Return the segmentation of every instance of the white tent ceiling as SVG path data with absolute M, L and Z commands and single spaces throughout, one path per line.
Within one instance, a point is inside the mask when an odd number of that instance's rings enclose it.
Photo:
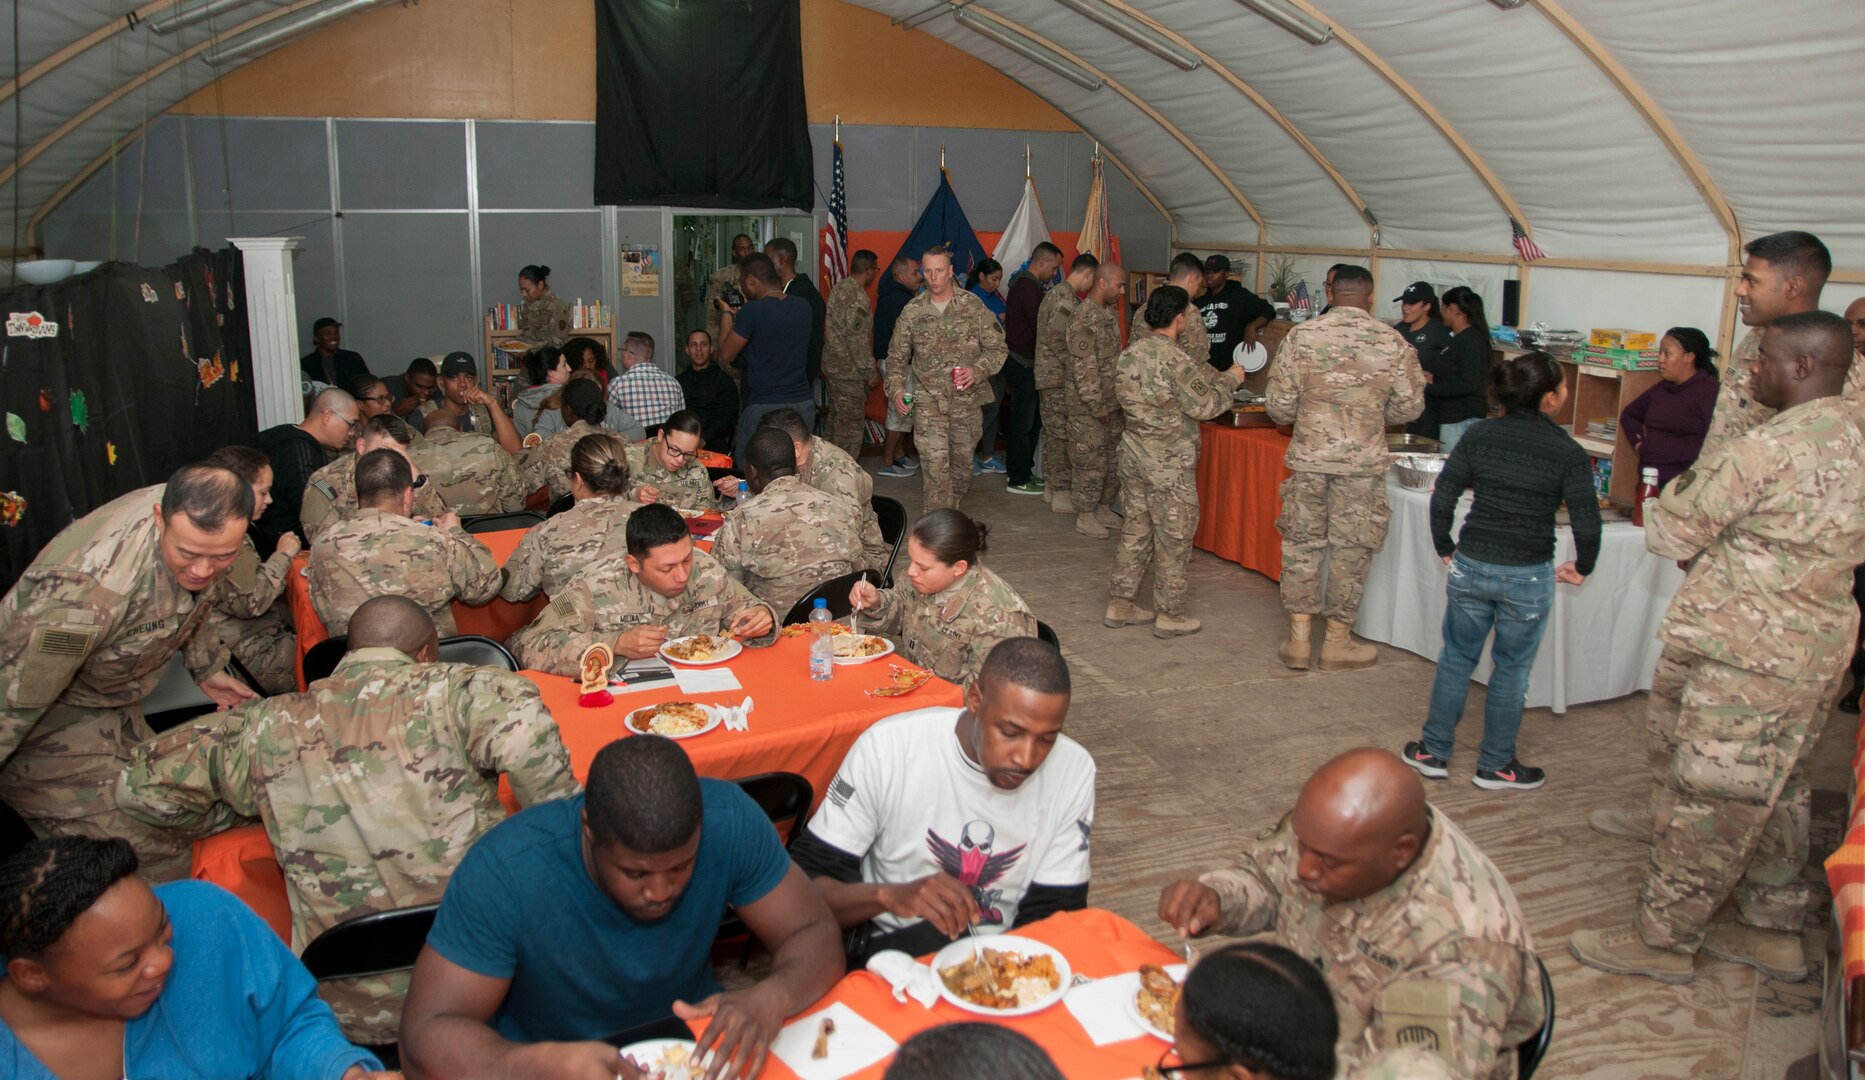
M 1865 16 L 1856 0 L 1643 0 L 1532 0 L 1510 11 L 1483 0 L 1287 0 L 1335 29 L 1334 41 L 1313 47 L 1235 0 L 1102 0 L 1141 17 L 1200 56 L 1204 63 L 1187 73 L 1053 0 L 978 0 L 968 5 L 1001 28 L 1051 46 L 1107 80 L 1090 92 L 938 13 L 919 28 L 979 57 L 1045 98 L 1099 140 L 1168 215 L 1184 245 L 1368 249 L 1372 215 L 1382 249 L 1510 255 L 1510 217 L 1515 215 L 1554 260 L 1724 266 L 1732 239 L 1803 227 L 1824 237 L 1840 266 L 1865 269 Z M 173 60 L 315 3 L 257 0 L 177 34 L 157 36 L 125 19 L 122 0 L 65 0 L 21 6 L 22 136 L 0 173 L 0 219 L 37 217 L 112 147 L 213 76 L 202 59 Z M 897 19 L 927 10 L 927 0 L 854 0 Z M 151 0 L 136 11 L 142 21 L 177 6 L 175 0 Z M 14 105 L 11 83 L 0 89 L 0 105 Z

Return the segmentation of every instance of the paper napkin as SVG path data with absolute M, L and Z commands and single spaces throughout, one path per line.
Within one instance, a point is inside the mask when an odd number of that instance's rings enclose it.
M 843 1003 L 837 1002 L 785 1025 L 771 1046 L 772 1053 L 803 1080 L 838 1080 L 879 1062 L 897 1049 L 897 1042 Z M 827 1040 L 828 1057 L 821 1059 L 812 1058 L 822 1022 L 826 1017 L 834 1023 L 834 1032 Z
M 683 694 L 694 694 L 714 692 L 725 692 L 742 689 L 742 685 L 729 668 L 721 666 L 704 668 L 674 668 L 674 678 Z
M 896 950 L 883 950 L 869 958 L 866 968 L 892 985 L 894 999 L 903 1002 L 910 996 L 929 1010 L 940 998 L 937 977 L 929 966 L 918 964 L 909 954 Z
M 1138 972 L 1131 972 L 1102 979 L 1072 989 L 1064 999 L 1066 1006 L 1096 1045 L 1101 1046 L 1152 1035 L 1151 1030 L 1141 1027 L 1135 1016 L 1137 1009 L 1132 1003 L 1140 987 Z M 1187 969 L 1184 963 L 1166 966 L 1166 971 L 1178 980 L 1183 981 Z

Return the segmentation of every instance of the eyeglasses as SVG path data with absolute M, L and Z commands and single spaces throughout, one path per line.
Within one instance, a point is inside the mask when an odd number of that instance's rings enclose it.
M 663 434 L 661 438 L 662 446 L 667 453 L 680 461 L 686 461 L 697 457 L 700 452 L 699 448 L 689 451 L 680 449 L 672 445 Z
M 359 420 L 352 419 L 327 408 L 326 413 L 331 416 L 343 422 L 346 426 L 346 430 L 352 430 L 359 424 Z
M 383 394 L 367 396 L 357 399 L 380 404 L 392 404 L 394 400 L 393 396 L 385 393 Z
M 1219 1068 L 1235 1063 L 1228 1059 L 1220 1058 L 1205 1062 L 1192 1063 L 1181 1060 L 1176 1064 L 1167 1065 L 1168 1058 L 1182 1058 L 1176 1046 L 1171 1046 L 1164 1050 L 1153 1071 L 1164 1080 L 1184 1080 L 1185 1074 L 1207 1069 Z

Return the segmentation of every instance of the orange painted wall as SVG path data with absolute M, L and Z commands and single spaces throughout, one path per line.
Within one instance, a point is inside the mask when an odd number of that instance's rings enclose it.
M 411 6 L 391 4 L 338 23 L 247 64 L 181 102 L 176 111 L 207 115 L 382 117 L 594 120 L 594 10 L 590 0 L 428 0 Z M 801 19 L 809 120 L 826 124 L 839 114 L 845 123 L 1072 131 L 1076 126 L 1046 103 L 987 65 L 925 33 L 892 28 L 887 17 L 837 0 L 802 0 Z

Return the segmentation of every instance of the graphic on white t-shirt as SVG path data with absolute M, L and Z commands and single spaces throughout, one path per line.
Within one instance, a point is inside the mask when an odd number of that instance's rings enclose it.
M 956 846 L 938 835 L 935 829 L 927 829 L 927 842 L 942 871 L 968 888 L 980 912 L 980 923 L 986 925 L 1002 925 L 1006 919 L 997 906 L 1005 890 L 992 888 L 1018 860 L 1027 845 L 1019 845 L 1004 852 L 994 852 L 995 829 L 988 821 L 974 820 L 964 825 L 959 842 Z

